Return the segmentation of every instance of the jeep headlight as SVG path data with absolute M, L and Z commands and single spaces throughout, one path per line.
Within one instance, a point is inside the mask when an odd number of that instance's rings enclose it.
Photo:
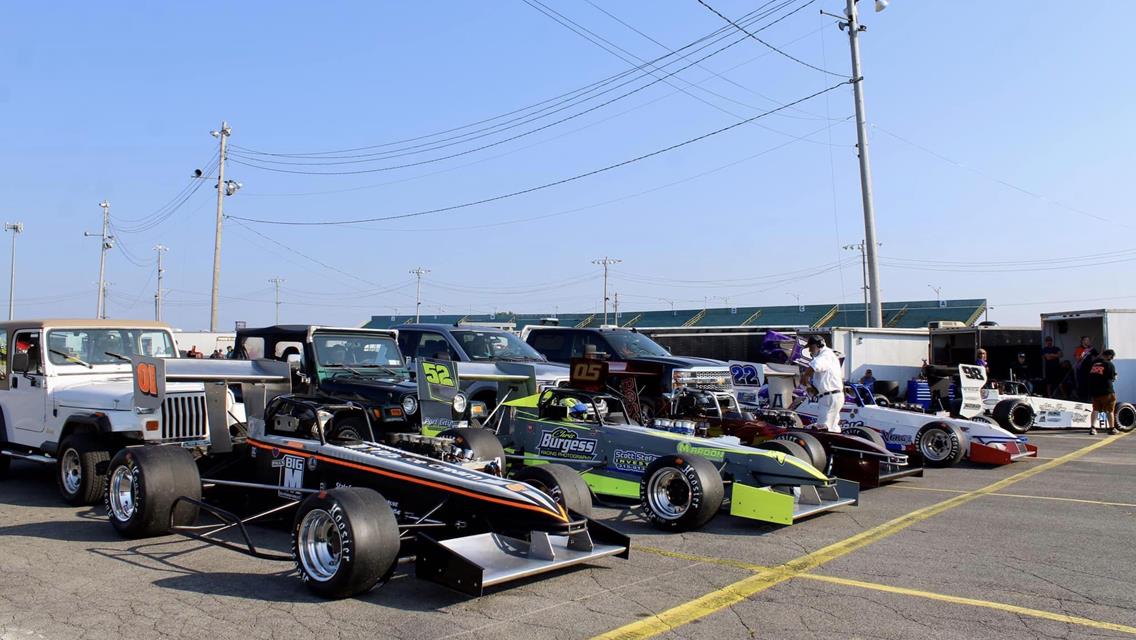
M 467 406 L 467 399 L 464 394 L 458 393 L 453 400 L 453 408 L 456 413 L 460 415 L 465 413 Z
M 401 404 L 404 414 L 408 416 L 415 414 L 418 409 L 418 402 L 414 396 L 407 396 L 402 399 Z

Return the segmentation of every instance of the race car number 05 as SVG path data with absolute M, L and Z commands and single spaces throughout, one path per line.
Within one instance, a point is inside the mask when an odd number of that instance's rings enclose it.
M 138 389 L 142 394 L 154 397 L 158 396 L 158 389 L 155 364 L 141 363 L 136 366 L 136 374 Z
M 447 386 L 455 386 L 449 369 L 444 365 L 429 363 L 423 363 L 423 368 L 426 378 L 429 383 Z
M 599 381 L 602 375 L 602 366 L 598 363 L 578 363 L 574 365 L 572 377 L 580 381 L 592 382 Z

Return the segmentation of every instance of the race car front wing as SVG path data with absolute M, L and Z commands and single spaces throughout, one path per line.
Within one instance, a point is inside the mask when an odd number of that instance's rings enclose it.
M 1025 442 L 1012 440 L 994 441 L 987 443 L 981 443 L 972 438 L 969 451 L 969 458 L 971 462 L 979 464 L 1002 465 L 1008 464 L 1016 460 L 1028 457 L 1038 457 L 1038 447 Z
M 837 478 L 829 485 L 800 485 L 784 491 L 769 487 L 759 487 L 736 482 L 732 484 L 729 509 L 731 515 L 779 524 L 789 525 L 800 519 L 832 510 L 841 506 L 858 504 L 859 486 L 857 482 Z

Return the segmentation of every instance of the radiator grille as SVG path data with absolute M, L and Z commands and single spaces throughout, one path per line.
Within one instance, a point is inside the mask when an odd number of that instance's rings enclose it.
M 170 395 L 164 399 L 161 410 L 162 426 L 162 439 L 169 441 L 180 441 L 203 440 L 208 437 L 208 430 L 206 400 L 204 394 L 190 394 L 188 395 Z

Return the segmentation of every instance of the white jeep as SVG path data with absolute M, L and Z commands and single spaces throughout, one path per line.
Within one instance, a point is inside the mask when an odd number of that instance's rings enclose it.
M 142 356 L 150 360 L 179 357 L 172 334 L 167 325 L 153 322 L 100 320 L 31 320 L 0 323 L 0 463 L 0 477 L 7 473 L 12 457 L 56 465 L 56 480 L 63 499 L 76 506 L 101 501 L 108 460 L 120 449 L 130 444 L 155 443 L 207 444 L 210 436 L 205 382 L 168 382 L 161 376 L 161 406 L 141 407 L 136 400 L 139 385 L 134 366 Z M 232 403 L 223 400 L 219 410 L 232 414 Z M 159 381 L 146 376 L 143 368 L 142 387 Z

